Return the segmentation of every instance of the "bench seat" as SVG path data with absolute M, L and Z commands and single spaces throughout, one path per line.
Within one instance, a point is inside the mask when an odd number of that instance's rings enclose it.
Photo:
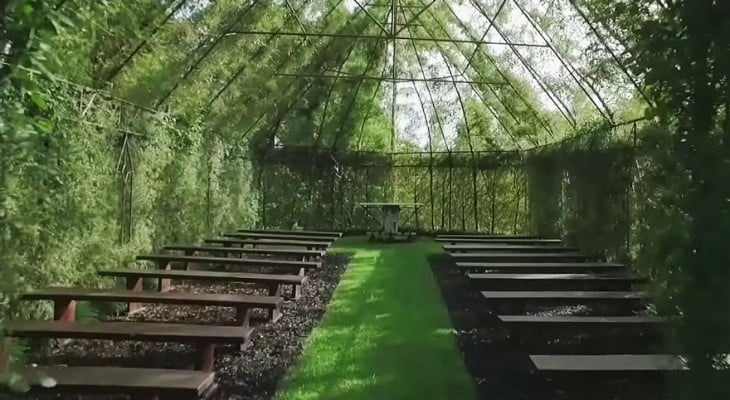
M 3 336 L 23 338 L 65 338 L 72 339 L 159 342 L 173 342 L 191 344 L 195 346 L 197 353 L 196 368 L 205 371 L 213 371 L 215 346 L 220 344 L 235 345 L 242 349 L 248 348 L 253 328 L 249 327 L 244 328 L 231 326 L 199 325 L 171 323 L 127 322 L 87 322 L 79 323 L 60 321 L 31 321 L 27 322 L 9 321 L 0 330 Z
M 578 252 L 579 248 L 554 245 L 527 245 L 493 244 L 448 244 L 442 246 L 443 250 L 450 253 L 467 252 L 504 252 L 535 253 L 549 253 Z
M 435 241 L 437 242 L 455 244 L 466 244 L 470 243 L 479 244 L 509 244 L 532 245 L 552 245 L 561 244 L 563 240 L 557 239 L 544 239 L 522 238 L 436 238 Z
M 281 296 L 283 291 L 281 290 L 282 285 L 292 285 L 294 289 L 291 297 L 298 298 L 300 294 L 300 287 L 309 279 L 305 276 L 297 275 L 267 274 L 209 271 L 187 270 L 172 270 L 168 269 L 156 270 L 128 268 L 105 270 L 97 271 L 100 276 L 122 277 L 126 279 L 126 286 L 128 290 L 142 290 L 142 279 L 146 278 L 165 279 L 208 281 L 234 282 L 251 283 L 262 285 L 268 288 L 270 296 Z M 162 289 L 159 285 L 157 289 Z
M 51 287 L 22 294 L 20 299 L 29 300 L 49 300 L 54 302 L 54 319 L 70 322 L 75 320 L 75 301 L 97 301 L 135 303 L 149 303 L 200 306 L 209 306 L 230 307 L 236 309 L 236 324 L 241 327 L 248 328 L 252 308 L 260 308 L 271 310 L 271 320 L 276 322 L 281 316 L 282 298 L 275 296 L 261 296 L 203 293 L 156 292 L 127 290 L 73 288 L 67 287 Z
M 590 291 L 615 290 L 625 291 L 631 289 L 632 285 L 648 282 L 646 278 L 633 277 L 626 274 L 576 274 L 536 273 L 532 274 L 510 273 L 468 273 L 467 275 L 472 285 L 479 289 L 496 290 L 522 290 L 526 289 L 547 290 L 586 290 Z
M 554 253 L 530 253 L 508 252 L 460 252 L 456 253 L 450 253 L 452 258 L 462 261 L 475 261 L 479 260 L 486 261 L 527 262 L 546 262 L 569 261 L 591 261 L 600 260 L 601 256 L 587 254 L 576 252 Z
M 523 314 L 528 304 L 551 306 L 561 304 L 603 306 L 614 306 L 620 309 L 618 313 L 625 313 L 628 309 L 637 310 L 648 298 L 647 293 L 631 291 L 482 291 L 482 296 L 491 303 L 500 306 L 510 306 L 519 314 Z
M 336 239 L 342 237 L 342 232 L 330 231 L 321 231 L 299 230 L 279 230 L 271 229 L 273 230 L 257 229 L 239 229 L 236 231 L 244 233 L 275 234 L 292 234 L 299 235 L 318 236 L 331 238 Z
M 215 393 L 217 386 L 214 373 L 200 371 L 142 368 L 100 367 L 49 367 L 31 367 L 23 369 L 23 375 L 29 377 L 40 374 L 53 378 L 57 383 L 55 387 L 49 388 L 44 388 L 38 385 L 31 386 L 31 392 L 36 393 L 49 393 L 70 395 L 91 394 L 99 394 L 108 395 L 123 394 L 130 395 L 135 399 L 164 399 L 191 400 L 208 399 Z
M 582 326 L 598 327 L 619 326 L 639 326 L 646 327 L 655 326 L 667 322 L 667 318 L 656 316 L 614 316 L 610 317 L 594 316 L 545 316 L 523 315 L 499 315 L 498 317 L 501 322 L 512 327 L 532 327 L 536 328 L 556 325 L 557 326 L 563 326 L 567 325 L 571 327 Z
M 466 272 L 490 270 L 515 273 L 619 273 L 628 271 L 628 267 L 624 264 L 596 262 L 495 262 L 477 262 L 461 261 L 455 263 L 458 269 Z
M 468 234 L 439 234 L 435 236 L 439 239 L 451 239 L 455 238 L 478 239 L 544 239 L 543 237 L 536 235 L 531 235 L 521 234 L 517 235 L 501 234 Z
M 648 340 L 655 340 L 660 338 L 662 327 L 669 319 L 656 316 L 595 316 L 555 315 L 547 316 L 525 315 L 499 315 L 498 318 L 504 327 L 508 329 L 510 340 L 525 345 L 538 341 L 543 342 L 546 338 L 559 337 L 565 335 L 573 335 L 588 334 L 592 337 L 609 337 L 614 340 L 618 337 L 625 338 L 630 336 L 634 340 L 642 337 Z M 609 353 L 606 347 L 599 347 L 590 350 L 605 354 Z M 626 351 L 625 343 L 620 346 L 622 353 Z
M 531 355 L 530 359 L 536 371 L 544 375 L 557 376 L 562 375 L 576 378 L 576 374 L 604 376 L 630 376 L 644 373 L 657 374 L 688 370 L 687 365 L 679 356 L 663 354 L 613 354 L 609 355 Z
M 197 256 L 190 256 L 170 254 L 151 254 L 149 255 L 140 255 L 135 258 L 141 261 L 152 261 L 156 263 L 158 269 L 171 269 L 171 263 L 175 262 L 184 263 L 187 268 L 190 263 L 209 264 L 224 266 L 261 267 L 266 267 L 281 271 L 285 273 L 304 276 L 307 270 L 320 267 L 321 263 L 317 261 L 298 261 L 227 257 Z M 168 289 L 170 281 L 168 278 L 163 278 L 160 283 L 160 289 L 164 291 Z
M 162 250 L 175 251 L 182 251 L 187 255 L 191 256 L 196 253 L 223 254 L 227 256 L 230 254 L 244 255 L 249 254 L 278 256 L 290 256 L 300 258 L 304 260 L 309 259 L 315 259 L 324 256 L 325 252 L 321 250 L 287 249 L 285 248 L 251 248 L 233 247 L 211 246 L 172 245 L 162 246 Z
M 327 242 L 323 242 L 299 240 L 269 239 L 262 239 L 258 240 L 250 239 L 240 239 L 227 237 L 229 238 L 217 238 L 204 240 L 205 243 L 221 245 L 228 247 L 241 247 L 247 245 L 255 247 L 263 245 L 267 246 L 294 247 L 303 247 L 310 250 L 326 250 L 331 244 Z
M 272 239 L 277 240 L 297 240 L 315 242 L 330 244 L 335 240 L 334 238 L 301 234 L 282 234 L 260 233 L 232 232 L 223 234 L 224 237 L 228 237 L 244 239 L 263 240 L 268 240 Z

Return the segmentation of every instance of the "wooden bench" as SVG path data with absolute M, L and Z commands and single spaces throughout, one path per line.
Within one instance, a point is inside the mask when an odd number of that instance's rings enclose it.
M 326 231 L 295 230 L 276 230 L 254 229 L 239 229 L 238 232 L 247 233 L 269 234 L 288 235 L 297 235 L 318 236 L 322 237 L 331 238 L 335 240 L 342 237 L 342 232 Z
M 532 253 L 546 253 L 577 252 L 580 250 L 574 247 L 567 247 L 555 245 L 520 245 L 498 244 L 448 244 L 443 246 L 443 250 L 450 253 L 475 252 L 509 252 Z
M 536 372 L 553 377 L 561 377 L 576 378 L 580 376 L 590 375 L 604 377 L 633 377 L 644 374 L 656 375 L 670 372 L 689 371 L 686 364 L 679 356 L 663 354 L 613 354 L 611 355 L 531 355 L 530 359 Z
M 624 291 L 482 291 L 482 296 L 493 305 L 500 306 L 506 306 L 515 311 L 514 314 L 524 314 L 528 303 L 548 306 L 569 304 L 573 305 L 610 306 L 616 306 L 619 310 L 617 315 L 622 315 L 633 310 L 637 310 L 647 300 L 647 296 L 644 292 Z
M 456 244 L 470 244 L 468 243 L 477 244 L 509 244 L 532 245 L 552 245 L 561 244 L 563 240 L 557 239 L 526 239 L 517 238 L 513 239 L 509 238 L 438 238 L 434 241 L 445 243 Z
M 526 262 L 546 262 L 569 261 L 592 261 L 601 260 L 601 256 L 585 254 L 576 252 L 556 253 L 523 253 L 507 252 L 503 253 L 499 252 L 476 252 L 472 253 L 451 253 L 452 257 L 460 261 L 473 261 L 480 260 L 487 261 Z
M 288 275 L 207 271 L 175 270 L 166 269 L 160 270 L 153 270 L 126 268 L 124 269 L 103 270 L 98 272 L 102 276 L 122 277 L 126 279 L 126 289 L 131 290 L 142 290 L 142 279 L 147 278 L 158 279 L 158 291 L 163 289 L 159 286 L 159 281 L 163 279 L 233 282 L 252 283 L 262 285 L 266 287 L 270 296 L 283 296 L 282 285 L 292 285 L 292 298 L 299 298 L 302 284 L 306 282 L 308 277 L 299 275 Z
M 510 338 L 522 344 L 529 342 L 536 337 L 542 337 L 552 334 L 577 333 L 598 333 L 602 334 L 616 332 L 644 334 L 654 338 L 659 336 L 662 326 L 669 320 L 663 317 L 653 316 L 591 316 L 557 315 L 547 316 L 525 315 L 499 315 L 498 318 L 503 325 L 510 330 Z
M 251 233 L 239 232 L 237 233 L 226 233 L 221 236 L 235 238 L 259 240 L 296 240 L 316 242 L 331 244 L 335 239 L 330 237 L 314 236 L 299 234 L 278 234 L 256 233 Z
M 282 316 L 281 309 L 283 298 L 274 296 L 263 296 L 199 293 L 153 292 L 146 291 L 94 289 L 59 287 L 53 287 L 29 292 L 21 295 L 21 299 L 28 300 L 49 300 L 54 302 L 54 320 L 73 322 L 75 318 L 75 301 L 123 302 L 128 304 L 141 303 L 149 303 L 200 306 L 214 306 L 235 308 L 236 312 L 236 325 L 246 329 L 250 328 L 250 316 L 252 308 L 262 308 L 271 311 L 270 321 L 276 321 Z
M 241 258 L 213 257 L 207 256 L 188 256 L 169 254 L 155 254 L 151 255 L 140 255 L 135 258 L 141 261 L 152 261 L 156 263 L 157 269 L 172 269 L 171 262 L 184 263 L 186 270 L 190 263 L 205 264 L 209 264 L 221 266 L 265 267 L 270 268 L 290 274 L 304 276 L 307 270 L 320 267 L 322 263 L 313 261 L 300 261 L 280 260 Z M 169 289 L 170 279 L 162 278 L 159 282 L 159 288 L 164 291 Z
M 610 263 L 582 262 L 547 262 L 543 263 L 539 262 L 457 262 L 456 267 L 460 270 L 466 272 L 476 272 L 488 270 L 493 271 L 499 271 L 513 273 L 619 273 L 628 271 L 628 267 L 624 264 Z
M 462 239 L 545 239 L 538 235 L 529 235 L 521 234 L 517 235 L 501 234 L 438 234 L 435 238 L 442 239 L 451 239 L 455 238 Z
M 249 239 L 223 238 L 216 238 L 214 239 L 208 239 L 204 240 L 204 243 L 221 245 L 227 247 L 241 247 L 249 245 L 256 249 L 259 246 L 267 246 L 268 249 L 274 246 L 293 248 L 302 247 L 306 248 L 308 250 L 326 250 L 330 245 L 330 243 L 326 242 L 295 240 L 271 239 L 259 239 L 261 240 Z
M 253 254 L 257 255 L 288 256 L 305 261 L 310 260 L 315 260 L 324 256 L 325 252 L 321 250 L 308 250 L 292 248 L 253 248 L 233 247 L 211 246 L 179 245 L 164 245 L 161 250 L 168 251 L 182 251 L 186 255 L 191 256 L 197 253 L 204 253 L 216 256 L 222 255 L 226 257 L 237 255 L 241 257 Z
M 631 290 L 633 285 L 647 282 L 646 278 L 633 277 L 625 274 L 576 274 L 536 273 L 532 274 L 510 273 L 468 273 L 467 276 L 474 287 L 478 289 L 489 290 L 592 290 L 600 291 L 605 290 L 617 290 L 622 291 Z
M 214 371 L 215 349 L 217 345 L 237 345 L 241 350 L 248 347 L 253 329 L 229 326 L 199 325 L 172 323 L 126 322 L 105 322 L 77 323 L 61 321 L 32 321 L 30 322 L 7 322 L 0 330 L 3 336 L 23 338 L 60 338 L 94 340 L 136 341 L 147 342 L 173 342 L 190 344 L 195 346 L 197 355 L 196 369 L 204 371 Z
M 55 387 L 45 388 L 36 384 L 31 387 L 31 393 L 40 394 L 82 395 L 87 394 L 115 395 L 122 394 L 132 396 L 133 399 L 155 400 L 164 399 L 189 400 L 203 400 L 212 397 L 217 389 L 214 372 L 143 368 L 99 367 L 52 367 L 33 367 L 25 368 L 22 372 L 23 376 L 32 377 L 40 374 L 53 378 L 57 383 Z

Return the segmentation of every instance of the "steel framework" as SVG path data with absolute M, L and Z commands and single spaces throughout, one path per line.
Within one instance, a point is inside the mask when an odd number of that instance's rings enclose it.
M 335 67 L 317 70 L 288 70 L 288 60 L 282 60 L 269 76 L 288 80 L 283 93 L 298 89 L 301 97 L 315 87 L 314 82 L 329 81 L 328 97 L 323 106 L 325 116 L 336 84 L 343 81 L 355 82 L 357 87 L 349 102 L 349 113 L 365 81 L 377 81 L 376 95 L 384 85 L 388 85 L 391 126 L 389 152 L 396 152 L 399 87 L 411 86 L 419 103 L 427 128 L 429 153 L 433 151 L 434 129 L 438 132 L 447 152 L 452 151 L 445 135 L 445 117 L 436 102 L 438 85 L 451 85 L 461 110 L 469 152 L 478 153 L 466 110 L 466 99 L 475 98 L 484 105 L 499 129 L 511 139 L 515 150 L 521 149 L 526 139 L 533 147 L 542 144 L 530 138 L 521 138 L 515 127 L 522 123 L 519 108 L 524 109 L 549 138 L 559 139 L 567 134 L 557 135 L 555 123 L 547 120 L 539 111 L 542 107 L 525 96 L 515 75 L 506 71 L 512 67 L 505 64 L 505 54 L 515 58 L 533 85 L 539 89 L 544 100 L 560 113 L 569 126 L 576 130 L 578 122 L 572 108 L 559 88 L 536 68 L 526 51 L 543 50 L 550 54 L 606 123 L 616 125 L 615 113 L 593 80 L 571 62 L 559 48 L 534 14 L 524 5 L 525 0 L 500 0 L 491 13 L 483 0 L 470 0 L 466 2 L 485 23 L 481 24 L 483 31 L 476 33 L 473 22 L 468 24 L 455 8 L 455 2 L 448 0 L 348 0 L 356 6 L 348 20 L 335 31 L 328 29 L 313 31 L 315 24 L 302 20 L 308 2 L 285 0 L 283 6 L 287 15 L 278 29 L 256 29 L 254 24 L 241 23 L 248 18 L 253 18 L 265 2 L 248 0 L 236 13 L 225 19 L 218 31 L 209 33 L 186 57 L 189 61 L 167 90 L 153 103 L 159 111 L 183 84 L 223 42 L 240 37 L 262 37 L 266 40 L 250 57 L 259 58 L 281 37 L 300 38 L 299 52 L 308 47 L 318 52 L 315 40 L 349 41 L 347 50 Z M 167 8 L 160 22 L 151 29 L 150 36 L 139 43 L 107 76 L 110 81 L 115 79 L 149 44 L 165 24 L 169 24 L 193 0 L 176 0 Z M 296 99 L 283 99 L 262 112 L 243 132 L 244 138 L 257 129 L 270 128 L 271 143 L 281 122 L 294 106 Z M 646 102 L 651 105 L 636 76 L 632 75 L 584 11 L 572 0 L 565 0 L 607 52 L 612 60 Z M 387 54 L 383 62 L 369 59 L 364 71 L 355 74 L 344 70 L 356 47 L 370 41 L 376 46 L 386 43 Z M 515 10 L 525 19 L 536 41 L 515 41 L 501 19 L 508 8 Z M 243 76 L 248 64 L 243 62 L 214 93 L 207 103 L 208 110 Z M 435 51 L 448 76 L 436 77 L 426 74 Z M 331 14 L 345 5 L 345 0 L 336 0 L 321 18 L 325 27 Z M 369 22 L 369 26 L 354 28 L 354 22 L 363 19 Z M 322 132 L 320 123 L 320 132 L 313 133 L 314 145 L 318 145 Z M 361 123 L 360 135 L 371 113 L 367 113 Z M 476 65 L 477 61 L 490 67 L 491 73 Z M 508 100 L 508 96 L 516 96 L 520 104 Z M 435 120 L 435 126 L 431 126 L 431 115 Z M 380 65 L 381 73 L 373 73 Z M 359 148 L 360 138 L 353 147 Z M 435 31 L 426 26 L 436 26 Z M 335 146 L 341 141 L 337 136 Z

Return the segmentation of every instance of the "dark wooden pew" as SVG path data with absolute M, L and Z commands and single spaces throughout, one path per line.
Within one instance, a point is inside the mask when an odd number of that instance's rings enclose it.
M 191 256 L 197 253 L 204 253 L 216 256 L 221 256 L 226 257 L 236 255 L 242 257 L 245 255 L 260 255 L 283 256 L 304 260 L 315 260 L 324 256 L 325 252 L 322 250 L 310 250 L 291 248 L 263 248 L 259 247 L 255 248 L 231 247 L 213 246 L 180 245 L 164 245 L 161 250 L 170 251 L 182 251 L 186 255 Z
M 238 232 L 247 233 L 269 234 L 288 235 L 300 235 L 315 236 L 319 236 L 327 238 L 331 238 L 335 240 L 342 236 L 342 232 L 328 231 L 321 231 L 299 230 L 281 230 L 249 229 L 239 229 Z
M 195 346 L 197 355 L 195 369 L 209 372 L 214 370 L 215 351 L 216 345 L 235 345 L 242 349 L 248 348 L 253 328 L 249 327 L 244 328 L 231 326 L 199 325 L 172 323 L 127 322 L 91 322 L 77 323 L 61 321 L 38 321 L 22 322 L 12 321 L 4 324 L 0 331 L 5 337 L 32 338 L 59 338 L 97 340 L 156 342 L 172 342 L 189 344 Z
M 455 263 L 457 267 L 460 271 L 467 272 L 497 271 L 507 273 L 579 273 L 626 273 L 628 269 L 627 265 L 612 263 L 580 262 L 475 262 L 464 261 Z
M 562 243 L 562 240 L 558 239 L 542 239 L 520 238 L 436 238 L 435 241 L 443 243 L 458 244 L 497 244 L 542 245 L 557 245 Z
M 568 247 L 557 245 L 516 245 L 495 243 L 493 244 L 451 244 L 443 245 L 444 251 L 451 253 L 482 252 L 504 252 L 537 253 L 554 253 L 569 252 L 578 252 L 580 249 L 573 247 Z
M 281 240 L 295 240 L 317 242 L 331 244 L 336 239 L 328 237 L 315 236 L 300 234 L 279 234 L 238 232 L 236 233 L 227 233 L 223 234 L 224 237 L 228 237 L 244 239 L 262 240 L 266 239 Z
M 53 378 L 57 383 L 55 387 L 46 388 L 36 384 L 31 386 L 31 394 L 88 395 L 117 395 L 122 394 L 131 396 L 135 400 L 171 399 L 182 400 L 204 400 L 213 396 L 217 389 L 214 372 L 143 368 L 99 367 L 52 367 L 30 367 L 23 370 L 22 375 L 32 377 L 40 374 Z
M 596 261 L 601 260 L 602 256 L 592 255 L 576 252 L 554 253 L 530 253 L 508 252 L 472 252 L 468 253 L 451 253 L 451 257 L 459 261 L 474 261 L 515 262 L 556 262 L 579 261 L 583 262 L 590 261 Z
M 208 239 L 204 240 L 205 243 L 221 245 L 227 247 L 242 247 L 248 245 L 256 248 L 262 246 L 266 246 L 266 248 L 271 248 L 275 246 L 291 248 L 302 247 L 308 250 L 326 250 L 331 244 L 327 242 L 322 242 L 303 240 L 265 239 L 256 240 L 252 239 L 222 238 L 217 238 L 213 239 Z
M 261 285 L 267 288 L 269 296 L 283 296 L 282 285 L 292 285 L 292 297 L 296 299 L 300 296 L 301 287 L 307 280 L 307 276 L 297 275 L 265 274 L 209 271 L 181 270 L 160 269 L 154 270 L 126 268 L 124 269 L 103 270 L 98 272 L 102 276 L 122 277 L 126 279 L 126 289 L 131 290 L 142 290 L 142 280 L 146 278 L 158 279 L 158 290 L 162 289 L 159 285 L 159 280 L 165 279 L 207 281 L 233 282 L 250 283 Z
M 281 311 L 283 299 L 277 296 L 263 296 L 199 293 L 158 292 L 126 290 L 73 288 L 65 287 L 53 287 L 51 288 L 41 289 L 22 294 L 20 299 L 29 300 L 49 300 L 54 302 L 54 320 L 73 322 L 75 318 L 75 301 L 121 302 L 129 304 L 142 303 L 173 304 L 177 305 L 230 307 L 236 309 L 236 325 L 246 329 L 250 327 L 250 321 L 251 309 L 256 308 L 271 310 L 271 320 L 276 321 L 282 316 Z
M 579 291 L 583 290 L 594 291 L 616 290 L 621 291 L 630 291 L 633 285 L 647 282 L 646 278 L 633 277 L 626 274 L 574 274 L 536 273 L 532 274 L 510 273 L 470 273 L 466 275 L 474 287 L 481 290 L 562 290 Z
M 642 292 L 627 291 L 482 291 L 482 295 L 490 304 L 500 308 L 505 308 L 512 310 L 514 314 L 524 314 L 528 305 L 546 306 L 569 305 L 586 305 L 602 308 L 601 312 L 611 315 L 624 315 L 628 312 L 640 310 L 647 299 L 647 294 Z

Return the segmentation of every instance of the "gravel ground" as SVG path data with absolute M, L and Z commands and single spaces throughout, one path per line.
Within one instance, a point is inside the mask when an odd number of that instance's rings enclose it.
M 287 300 L 284 304 L 282 318 L 275 323 L 265 323 L 260 319 L 264 317 L 263 311 L 254 310 L 252 322 L 255 328 L 252 338 L 252 346 L 242 352 L 235 348 L 220 346 L 216 353 L 216 373 L 219 386 L 218 399 L 253 400 L 271 399 L 278 383 L 295 363 L 309 334 L 325 312 L 327 304 L 349 260 L 349 256 L 338 254 L 325 256 L 322 268 L 311 271 L 308 275 L 309 279 L 302 289 L 302 295 L 297 301 Z M 187 368 L 194 358 L 192 347 L 174 343 L 120 342 L 94 340 L 67 340 L 51 344 L 37 361 L 42 365 L 108 365 L 146 367 Z M 187 322 L 198 324 L 232 324 L 236 318 L 231 308 L 151 305 L 129 316 L 110 317 L 109 320 Z M 266 294 L 265 290 L 241 284 L 199 284 L 177 283 L 173 290 L 190 292 Z M 110 397 L 84 396 L 83 400 L 110 399 Z
M 491 311 L 475 289 L 469 285 L 468 278 L 457 270 L 448 255 L 440 254 L 430 258 L 432 270 L 451 318 L 455 331 L 456 339 L 466 366 L 476 385 L 478 399 L 499 400 L 617 399 L 642 400 L 663 398 L 660 388 L 653 383 L 620 381 L 600 383 L 576 380 L 568 382 L 553 382 L 542 379 L 533 374 L 529 354 L 586 354 L 591 351 L 600 353 L 646 351 L 646 342 L 627 340 L 617 340 L 609 334 L 606 338 L 588 341 L 585 336 L 568 333 L 542 343 L 536 343 L 529 347 L 511 342 L 507 333 L 500 325 L 496 315 Z M 545 308 L 528 310 L 528 314 L 546 315 L 590 315 L 590 308 L 583 306 Z

